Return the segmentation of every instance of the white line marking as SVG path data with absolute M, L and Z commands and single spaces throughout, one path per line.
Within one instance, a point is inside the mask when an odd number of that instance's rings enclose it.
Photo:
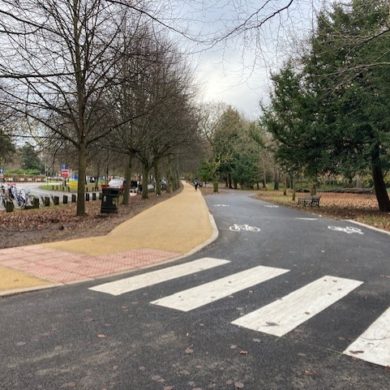
M 195 287 L 177 293 L 151 302 L 153 304 L 170 308 L 186 312 L 226 297 L 232 294 L 268 280 L 285 273 L 290 270 L 262 266 L 258 266 L 253 268 L 233 274 L 223 278 Z
M 281 337 L 331 305 L 343 297 L 363 283 L 359 281 L 335 277 L 327 275 L 271 303 L 232 322 L 232 324 Z
M 332 226 L 328 226 L 328 229 L 335 231 L 344 232 L 348 234 L 352 234 L 356 233 L 357 234 L 364 235 L 364 233 L 358 228 L 348 226 L 346 227 Z
M 298 218 L 300 217 L 296 218 L 297 220 L 310 221 L 317 221 L 318 219 L 318 218 L 302 217 Z
M 237 225 L 239 224 L 234 224 L 229 227 L 229 230 L 232 231 L 236 232 L 243 231 L 256 232 L 260 232 L 261 230 L 261 229 L 255 226 L 251 226 L 247 224 Z
M 345 354 L 351 356 L 376 364 L 384 366 L 390 366 L 390 306 L 370 327 L 343 352 Z
M 194 261 L 166 268 L 127 278 L 116 281 L 103 284 L 89 288 L 90 290 L 107 293 L 116 296 L 129 292 L 160 283 L 205 270 L 209 269 L 229 263 L 231 262 L 227 260 L 206 257 Z
M 390 235 L 390 231 L 388 231 L 374 227 L 370 225 L 353 220 L 345 220 L 348 222 L 359 225 L 371 230 L 385 234 Z

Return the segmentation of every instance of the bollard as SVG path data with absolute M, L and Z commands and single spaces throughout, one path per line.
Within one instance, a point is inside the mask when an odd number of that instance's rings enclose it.
M 77 201 L 77 197 L 76 194 L 72 194 L 71 199 L 72 203 L 75 203 Z
M 59 205 L 59 196 L 54 196 L 53 199 L 53 204 L 55 205 Z
M 32 201 L 32 205 L 34 209 L 38 209 L 39 208 L 39 204 L 40 204 L 39 198 L 35 197 L 34 197 Z
M 63 195 L 63 204 L 68 204 L 68 196 L 67 195 Z
M 101 192 L 99 192 L 99 200 L 102 200 L 103 198 L 103 193 Z
M 85 195 L 86 202 L 87 201 L 91 200 L 90 199 L 90 194 L 87 192 Z
M 97 200 L 97 197 L 95 192 L 93 193 L 92 194 L 92 200 L 95 201 Z
M 4 203 L 5 208 L 6 212 L 13 212 L 14 208 L 14 202 L 13 204 L 12 200 L 5 200 Z
M 50 198 L 46 196 L 45 198 L 44 196 L 44 206 L 46 207 L 50 206 Z

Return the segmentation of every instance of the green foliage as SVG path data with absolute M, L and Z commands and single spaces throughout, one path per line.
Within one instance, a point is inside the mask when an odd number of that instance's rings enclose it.
M 239 146 L 239 135 L 242 128 L 242 122 L 239 113 L 230 107 L 222 114 L 219 124 L 215 132 L 213 142 L 216 159 L 219 163 L 219 172 L 224 176 L 231 174 L 234 164 L 234 158 L 236 151 Z
M 242 188 L 252 188 L 255 183 L 258 182 L 258 178 L 259 174 L 258 171 L 257 156 L 250 153 L 244 153 L 236 156 L 234 168 L 232 174 L 233 181 L 238 182 Z
M 371 169 L 380 210 L 390 210 L 390 201 L 384 188 L 383 171 L 389 168 L 390 160 L 390 56 L 390 32 L 388 28 L 388 1 L 369 2 L 360 0 L 353 0 L 350 8 L 344 5 L 336 4 L 331 11 L 321 13 L 318 18 L 318 28 L 311 40 L 310 50 L 301 60 L 301 66 L 297 67 L 290 61 L 278 74 L 273 76 L 274 90 L 271 97 L 271 104 L 265 108 L 262 123 L 273 135 L 278 143 L 277 156 L 283 165 L 296 172 L 303 168 L 308 175 L 315 177 L 321 173 L 331 173 L 342 174 L 351 180 L 357 174 Z
M 198 171 L 198 175 L 202 181 L 206 182 L 211 181 L 214 179 L 215 175 L 215 164 L 211 162 L 205 161 L 203 161 Z
M 42 173 L 44 171 L 44 167 L 35 149 L 31 144 L 27 143 L 21 148 L 21 164 L 23 169 L 37 171 L 38 173 Z
M 0 165 L 9 160 L 15 152 L 15 148 L 10 137 L 7 135 L 0 129 Z
M 15 168 L 13 169 L 7 169 L 7 171 L 6 173 L 10 175 L 21 175 L 32 176 L 36 176 L 41 174 L 41 171 L 37 169 L 27 169 L 19 168 Z

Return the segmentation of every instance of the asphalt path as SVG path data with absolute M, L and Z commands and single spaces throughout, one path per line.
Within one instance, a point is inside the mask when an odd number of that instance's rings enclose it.
M 228 260 L 226 264 L 119 295 L 113 295 L 88 289 L 102 283 L 119 280 L 125 276 L 107 278 L 100 283 L 91 282 L 5 298 L 0 301 L 0 389 L 181 389 L 388 389 L 390 369 L 358 358 L 346 355 L 342 352 L 382 315 L 390 305 L 390 265 L 389 260 L 390 236 L 343 221 L 336 221 L 305 212 L 272 205 L 255 199 L 247 192 L 231 192 L 205 197 L 221 234 L 216 241 L 201 251 L 174 264 L 165 265 L 127 275 L 132 276 L 189 262 L 205 257 Z M 238 326 L 232 322 L 316 281 L 330 276 L 334 282 L 342 278 L 362 283 L 346 295 L 282 336 L 278 336 Z M 259 266 L 286 270 L 282 274 L 188 311 L 183 311 L 150 302 L 163 302 L 164 297 Z M 196 290 L 195 298 L 202 299 L 202 291 Z

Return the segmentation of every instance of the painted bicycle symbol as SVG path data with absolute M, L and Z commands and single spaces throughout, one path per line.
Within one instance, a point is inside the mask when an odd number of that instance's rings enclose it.
M 261 230 L 261 229 L 255 226 L 251 226 L 247 224 L 241 224 L 243 225 L 235 224 L 229 227 L 230 232 L 231 231 L 237 232 L 241 231 L 256 232 L 260 232 Z
M 335 231 L 344 232 L 348 234 L 357 234 L 364 235 L 364 234 L 361 229 L 354 227 L 348 226 L 344 228 L 345 227 L 333 226 L 328 226 L 328 229 Z

